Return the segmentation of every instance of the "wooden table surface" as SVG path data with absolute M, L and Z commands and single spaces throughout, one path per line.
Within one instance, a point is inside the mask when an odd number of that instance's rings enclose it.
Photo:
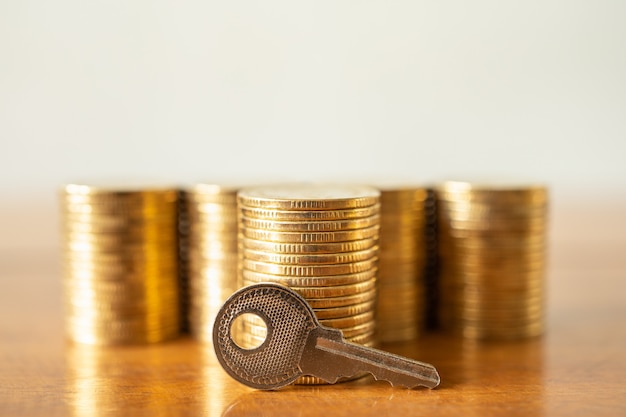
M 60 274 L 55 254 L 48 252 L 0 253 L 0 375 L 0 416 L 202 415 L 207 416 L 384 416 L 416 415 L 429 416 L 626 416 L 626 260 L 621 245 L 614 243 L 562 247 L 553 249 L 548 282 L 548 329 L 544 338 L 506 343 L 477 343 L 441 334 L 427 334 L 417 342 L 387 345 L 386 350 L 435 364 L 441 373 L 442 383 L 436 390 L 395 388 L 369 378 L 332 386 L 296 386 L 273 392 L 254 391 L 231 380 L 218 365 L 211 347 L 186 338 L 158 345 L 107 348 L 73 345 L 64 340 L 60 295 Z

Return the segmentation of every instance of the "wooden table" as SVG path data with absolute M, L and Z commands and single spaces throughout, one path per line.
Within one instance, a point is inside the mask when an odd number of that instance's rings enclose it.
M 387 350 L 435 364 L 442 377 L 441 387 L 434 390 L 393 388 L 385 382 L 377 382 L 369 378 L 332 386 L 296 386 L 273 392 L 255 391 L 239 384 L 227 376 L 217 363 L 212 348 L 186 338 L 158 345 L 107 348 L 73 345 L 64 341 L 60 293 L 60 276 L 55 253 L 0 253 L 0 344 L 0 416 L 11 416 L 191 415 L 230 416 L 399 416 L 403 415 L 440 416 L 626 416 L 626 257 L 621 246 L 609 244 L 554 248 L 548 283 L 549 304 L 547 333 L 543 338 L 510 343 L 476 343 L 441 334 L 429 334 L 415 342 L 383 346 Z

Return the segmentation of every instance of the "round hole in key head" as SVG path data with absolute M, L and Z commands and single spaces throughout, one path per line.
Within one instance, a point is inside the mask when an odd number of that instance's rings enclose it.
M 292 383 L 302 374 L 299 364 L 310 331 L 319 326 L 312 309 L 302 297 L 287 287 L 272 283 L 261 283 L 242 288 L 228 298 L 217 314 L 213 328 L 213 345 L 219 362 L 227 373 L 238 381 L 251 387 L 259 389 L 276 389 Z M 237 345 L 231 336 L 231 325 L 241 314 L 250 313 L 263 318 L 267 326 L 267 336 L 265 342 L 255 349 L 245 349 Z
M 253 350 L 259 348 L 267 340 L 267 324 L 261 316 L 253 313 L 244 313 L 237 316 L 231 323 L 230 334 L 231 338 L 236 345 L 241 348 L 247 350 Z

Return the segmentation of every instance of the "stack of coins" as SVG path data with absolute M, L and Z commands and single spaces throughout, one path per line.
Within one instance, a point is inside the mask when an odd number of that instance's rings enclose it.
M 378 296 L 377 320 L 379 341 L 386 342 L 404 341 L 415 339 L 422 330 L 425 310 L 425 280 L 424 276 L 427 257 L 426 236 L 426 203 L 428 195 L 426 188 L 410 187 L 393 188 L 381 186 L 381 215 Z
M 241 280 L 243 286 L 261 282 L 272 282 L 286 285 L 294 289 L 307 300 L 323 325 L 341 329 L 347 340 L 371 346 L 375 341 L 375 311 L 379 226 L 379 193 L 375 188 L 357 186 L 307 185 L 294 186 L 270 186 L 249 188 L 239 192 Z M 262 318 L 252 316 L 245 319 L 240 339 L 252 346 L 257 346 L 264 340 L 266 329 Z M 307 376 L 299 379 L 296 383 L 307 384 L 323 383 L 319 379 Z
M 427 191 L 427 196 L 425 204 L 425 233 L 426 259 L 424 276 L 425 286 L 425 300 L 426 304 L 425 313 L 425 329 L 436 329 L 438 326 L 438 303 L 439 295 L 438 286 L 439 266 L 437 210 L 437 202 L 434 189 L 430 188 Z
M 97 344 L 151 343 L 173 338 L 180 333 L 180 312 L 177 249 L 177 189 L 129 189 L 107 188 L 76 184 L 69 184 L 61 192 L 64 245 L 64 289 L 66 312 L 66 329 L 71 340 L 82 343 Z
M 212 329 L 215 316 L 223 303 L 238 287 L 238 273 L 237 188 L 212 184 L 198 184 L 186 192 L 189 227 L 188 251 L 189 265 L 189 318 L 191 335 L 207 343 L 212 340 Z
M 446 182 L 437 190 L 440 219 L 441 283 L 440 319 L 443 326 L 457 331 L 467 337 L 485 339 L 510 339 L 532 337 L 542 333 L 544 326 L 544 287 L 547 210 L 548 193 L 544 186 L 482 186 L 464 182 Z
M 178 195 L 178 264 L 179 286 L 180 309 L 181 323 L 181 333 L 189 333 L 189 301 L 190 297 L 189 280 L 189 274 L 188 270 L 189 266 L 189 224 L 187 204 L 187 193 L 183 190 L 179 190 Z

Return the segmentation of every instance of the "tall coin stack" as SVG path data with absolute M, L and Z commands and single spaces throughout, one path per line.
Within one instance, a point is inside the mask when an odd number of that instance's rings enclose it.
M 466 337 L 484 339 L 511 339 L 532 337 L 542 333 L 544 326 L 544 283 L 548 192 L 544 186 L 481 186 L 465 182 L 446 182 L 437 189 L 440 221 L 441 279 L 441 293 L 440 316 L 443 327 L 456 330 Z
M 293 288 L 308 301 L 322 324 L 342 330 L 346 340 L 371 346 L 375 341 L 375 311 L 379 226 L 379 193 L 375 188 L 356 186 L 322 185 L 292 185 L 247 188 L 239 192 L 241 277 L 243 286 L 261 282 L 279 283 Z M 266 329 L 261 318 L 252 316 L 245 319 L 240 339 L 251 346 L 257 346 L 264 340 Z M 302 384 L 315 384 L 324 382 L 316 378 L 305 376 L 295 382 Z
M 65 321 L 69 338 L 76 342 L 101 345 L 133 343 L 151 343 L 173 338 L 179 334 L 180 328 L 177 244 L 177 189 L 129 189 L 103 188 L 70 183 L 61 190 L 62 229 L 64 238 L 64 291 L 66 312 Z
M 237 188 L 210 184 L 198 184 L 186 192 L 187 199 L 189 230 L 188 250 L 189 266 L 190 307 L 189 312 L 190 331 L 194 337 L 207 342 L 212 341 L 212 328 L 215 316 L 223 303 L 238 287 L 238 245 Z
M 426 203 L 428 195 L 426 188 L 410 187 L 393 188 L 385 187 L 381 189 L 381 216 L 378 288 L 379 293 L 377 311 L 378 337 L 380 342 L 390 342 L 411 340 L 416 338 L 422 330 L 425 311 L 425 270 L 427 258 L 426 235 Z

